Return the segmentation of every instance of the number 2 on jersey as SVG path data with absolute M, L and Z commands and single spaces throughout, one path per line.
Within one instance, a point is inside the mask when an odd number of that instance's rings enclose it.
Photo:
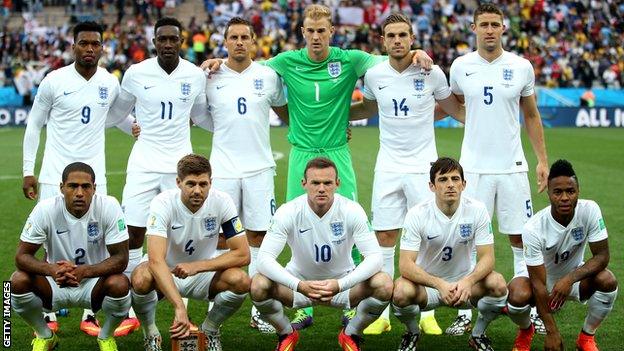
M 79 248 L 75 250 L 75 255 L 76 255 L 75 259 L 75 263 L 76 265 L 80 265 L 85 264 L 84 258 L 86 254 L 86 252 L 83 248 Z

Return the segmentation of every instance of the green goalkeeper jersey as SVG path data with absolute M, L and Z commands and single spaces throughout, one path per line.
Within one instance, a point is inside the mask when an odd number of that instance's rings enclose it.
M 324 61 L 318 62 L 313 61 L 309 58 L 306 48 L 284 52 L 267 61 L 266 64 L 277 72 L 284 80 L 288 93 L 289 127 L 288 140 L 293 146 L 304 149 L 329 149 L 342 146 L 347 143 L 346 130 L 348 126 L 349 114 L 352 93 L 358 78 L 364 75 L 367 69 L 387 58 L 379 56 L 374 56 L 359 50 L 345 50 L 335 47 L 330 47 L 329 55 Z

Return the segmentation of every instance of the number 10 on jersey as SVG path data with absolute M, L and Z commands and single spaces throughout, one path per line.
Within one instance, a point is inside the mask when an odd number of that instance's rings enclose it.
M 316 244 L 314 244 L 315 252 L 315 261 L 318 262 L 329 262 L 331 259 L 331 248 L 330 246 L 325 244 L 320 246 Z

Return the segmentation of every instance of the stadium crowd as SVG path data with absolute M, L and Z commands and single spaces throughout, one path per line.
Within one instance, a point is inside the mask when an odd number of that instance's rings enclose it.
M 620 88 L 624 83 L 624 1 L 557 1 L 525 0 L 520 2 L 499 1 L 506 15 L 507 32 L 503 39 L 505 47 L 529 59 L 534 66 L 537 84 L 548 87 L 591 87 Z M 373 53 L 382 53 L 378 26 L 390 12 L 398 10 L 411 16 L 419 47 L 423 47 L 447 75 L 452 61 L 457 57 L 474 49 L 474 37 L 469 29 L 475 3 L 458 1 L 372 0 L 325 0 L 335 11 L 336 32 L 333 44 L 344 48 L 357 48 Z M 280 52 L 304 46 L 300 30 L 303 7 L 311 1 L 270 0 L 204 0 L 205 13 L 189 18 L 186 24 L 188 39 L 183 48 L 185 59 L 199 63 L 206 58 L 226 56 L 222 33 L 225 23 L 234 16 L 249 18 L 259 36 L 257 43 L 257 58 L 268 58 Z M 23 27 L 11 29 L 4 27 L 0 33 L 0 87 L 15 84 L 18 90 L 28 90 L 32 86 L 37 86 L 46 72 L 63 66 L 71 60 L 71 38 L 69 25 L 59 28 L 40 26 L 34 18 L 25 15 Z M 153 46 L 151 42 L 153 21 L 161 15 L 164 6 L 174 8 L 175 2 L 133 0 L 133 11 L 124 14 L 124 0 L 88 2 L 93 10 L 108 12 L 105 6 L 115 6 L 118 15 L 105 16 L 104 21 L 107 25 L 104 37 L 105 55 L 100 63 L 120 78 L 129 66 L 150 56 Z M 7 15 L 18 3 L 4 0 L 3 15 Z

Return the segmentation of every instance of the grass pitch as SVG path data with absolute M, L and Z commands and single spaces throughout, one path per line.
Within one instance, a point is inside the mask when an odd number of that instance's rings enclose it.
M 609 267 L 620 280 L 624 276 L 623 255 L 624 238 L 620 235 L 624 225 L 622 214 L 622 175 L 624 168 L 622 161 L 624 131 L 620 129 L 572 129 L 562 128 L 545 130 L 549 162 L 564 157 L 572 162 L 579 177 L 581 188 L 581 197 L 595 200 L 601 207 L 610 235 L 611 259 Z M 0 255 L 2 262 L 0 274 L 7 281 L 14 268 L 13 258 L 23 224 L 35 204 L 23 197 L 21 189 L 21 164 L 23 129 L 3 128 L 0 132 L 1 165 L 0 177 Z M 372 177 L 378 146 L 378 130 L 374 128 L 355 128 L 350 142 L 355 170 L 358 177 L 359 199 L 365 210 L 370 211 Z M 222 343 L 225 350 L 273 350 L 277 338 L 273 335 L 262 335 L 248 326 L 251 303 L 247 300 L 239 312 L 226 322 L 222 328 Z M 324 307 L 315 309 L 314 325 L 302 332 L 297 350 L 338 350 L 337 337 L 340 325 L 340 311 Z M 116 130 L 108 130 L 107 136 L 108 193 L 120 199 L 125 178 L 125 168 L 132 142 L 131 138 Z M 78 327 L 82 311 L 72 308 L 69 317 L 59 317 L 61 339 L 58 350 L 97 350 L 96 340 L 79 332 Z M 597 342 L 603 351 L 624 350 L 624 342 L 619 334 L 624 323 L 624 300 L 620 295 L 612 312 L 597 333 Z M 568 303 L 556 316 L 567 349 L 574 349 L 576 337 L 583 323 L 586 307 L 580 304 Z M 277 160 L 276 199 L 281 205 L 285 198 L 285 179 L 289 147 L 285 128 L 272 128 L 272 149 L 284 156 Z M 487 332 L 497 350 L 511 350 L 517 327 L 506 317 L 502 316 L 491 324 Z M 404 327 L 392 316 L 392 331 L 378 336 L 366 336 L 364 347 L 367 351 L 397 349 Z M 438 154 L 459 157 L 463 129 L 436 129 Z M 420 341 L 420 348 L 427 350 L 456 350 L 467 349 L 467 337 L 425 336 Z M 12 350 L 29 350 L 33 331 L 14 313 L 11 326 Z M 512 276 L 512 257 L 508 242 L 504 236 L 496 235 L 496 269 L 508 279 Z M 533 192 L 534 213 L 548 205 L 547 196 L 536 192 L 534 168 L 536 163 L 528 140 L 524 134 L 524 148 L 530 167 L 530 179 Z M 158 306 L 157 322 L 163 336 L 165 349 L 169 348 L 168 328 L 174 316 L 169 302 L 163 301 Z M 195 152 L 209 156 L 212 135 L 193 127 L 192 138 Z M 120 350 L 142 350 L 142 334 L 138 332 L 116 340 Z M 198 324 L 204 319 L 206 304 L 195 301 L 190 301 L 189 315 Z M 453 319 L 456 311 L 442 307 L 436 311 L 438 321 L 443 330 Z M 533 343 L 533 350 L 543 349 L 543 337 L 537 336 Z M 281 258 L 285 263 L 290 255 L 286 251 Z M 41 160 L 42 145 L 38 159 Z

